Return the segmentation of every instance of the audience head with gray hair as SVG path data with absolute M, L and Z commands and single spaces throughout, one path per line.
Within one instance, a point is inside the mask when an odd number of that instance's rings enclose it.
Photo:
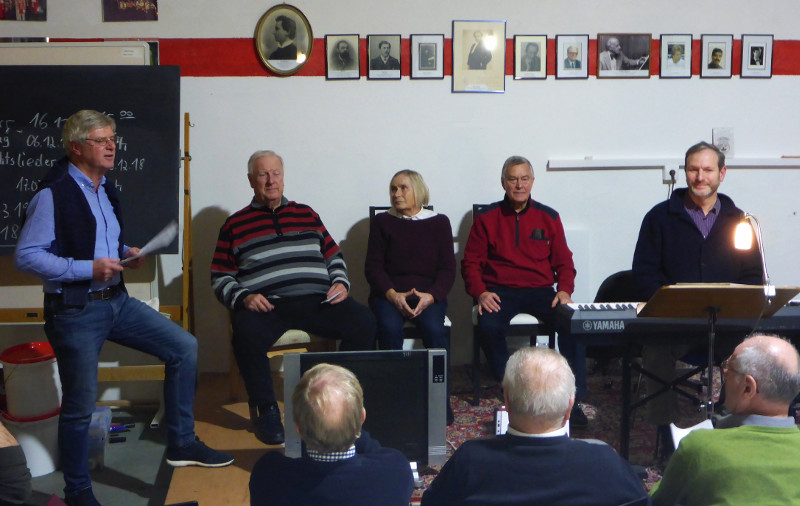
M 355 375 L 347 369 L 340 366 L 323 363 L 315 366 L 304 373 L 293 394 L 293 413 L 298 432 L 309 450 L 325 453 L 348 451 L 360 435 L 362 425 L 366 415 L 363 405 L 363 393 L 361 385 Z
M 767 416 L 787 416 L 789 407 L 800 391 L 800 357 L 797 350 L 788 340 L 772 335 L 757 334 L 746 339 L 738 345 L 731 356 L 724 364 L 723 375 L 725 382 L 726 406 L 731 413 L 743 415 L 752 414 Z
M 564 426 L 569 418 L 575 395 L 575 378 L 565 358 L 555 351 L 548 348 L 529 347 L 518 350 L 508 360 L 503 381 L 504 394 L 511 427 L 522 432 L 534 434 L 551 432 Z

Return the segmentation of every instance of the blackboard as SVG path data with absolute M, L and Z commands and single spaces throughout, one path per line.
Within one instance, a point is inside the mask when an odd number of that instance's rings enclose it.
M 13 253 L 28 203 L 48 169 L 65 155 L 61 140 L 61 130 L 66 119 L 81 108 L 98 110 L 114 118 L 118 137 L 115 166 L 106 176 L 120 189 L 126 230 L 125 241 L 127 245 L 141 247 L 170 221 L 178 219 L 180 157 L 179 128 L 180 72 L 177 66 L 144 67 L 140 66 L 2 66 L 0 70 L 0 87 L 3 97 L 0 107 L 0 254 L 9 255 Z M 177 239 L 162 253 L 177 253 Z

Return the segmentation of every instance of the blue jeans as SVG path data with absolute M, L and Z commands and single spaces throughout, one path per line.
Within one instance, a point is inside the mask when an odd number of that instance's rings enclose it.
M 368 301 L 377 321 L 377 338 L 382 350 L 401 350 L 404 338 L 403 325 L 407 319 L 402 315 L 394 305 L 385 299 L 373 298 Z M 447 308 L 447 301 L 441 301 L 432 304 L 416 317 L 410 320 L 419 330 L 425 348 L 441 348 L 449 351 L 448 329 L 444 325 L 444 319 Z
M 145 304 L 123 292 L 108 300 L 91 300 L 83 307 L 64 305 L 58 296 L 45 295 L 45 332 L 56 354 L 63 395 L 59 425 L 59 444 L 62 467 L 66 484 L 65 493 L 69 496 L 91 486 L 88 465 L 88 432 L 97 397 L 97 373 L 99 353 L 106 339 L 157 357 L 165 363 L 164 397 L 168 443 L 171 448 L 182 447 L 195 439 L 193 411 L 196 377 L 198 345 L 196 339 L 179 326 Z
M 556 291 L 552 288 L 523 288 L 489 287 L 488 291 L 496 293 L 500 298 L 500 311 L 494 313 L 484 312 L 478 319 L 478 330 L 482 347 L 491 367 L 494 378 L 501 382 L 504 375 L 508 354 L 506 339 L 511 320 L 517 313 L 525 313 L 533 315 L 542 323 L 553 326 L 555 319 L 555 309 L 551 307 Z M 586 363 L 585 346 L 578 343 L 571 337 L 559 335 L 558 346 L 561 353 L 571 365 L 576 381 L 576 399 L 582 399 L 586 393 Z

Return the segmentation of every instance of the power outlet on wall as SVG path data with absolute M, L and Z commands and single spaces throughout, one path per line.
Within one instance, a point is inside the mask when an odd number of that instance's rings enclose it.
M 666 165 L 662 169 L 662 180 L 663 184 L 674 184 L 677 182 L 679 167 Z

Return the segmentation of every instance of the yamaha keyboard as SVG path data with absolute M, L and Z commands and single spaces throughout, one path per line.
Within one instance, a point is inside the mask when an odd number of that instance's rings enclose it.
M 631 397 L 631 369 L 642 371 L 641 366 L 634 364 L 632 359 L 633 349 L 636 345 L 666 343 L 699 344 L 712 341 L 708 334 L 709 318 L 666 318 L 638 317 L 637 312 L 638 303 L 572 303 L 558 306 L 556 314 L 556 329 L 559 334 L 568 334 L 588 346 L 622 345 L 624 349 L 621 398 L 620 437 L 620 454 L 627 459 L 629 450 L 630 422 L 632 410 L 648 401 L 653 395 L 634 401 Z M 797 345 L 800 341 L 800 300 L 793 300 L 769 317 L 756 319 L 750 318 L 720 318 L 714 323 L 717 337 L 725 339 L 734 345 L 753 331 L 774 334 L 789 338 Z
M 620 341 L 613 337 L 618 336 L 622 341 L 626 335 L 634 340 L 641 341 L 647 340 L 648 335 L 656 338 L 660 336 L 665 337 L 679 333 L 692 333 L 705 334 L 708 321 L 702 318 L 644 318 L 636 316 L 639 302 L 627 303 L 573 303 L 557 306 L 556 327 L 558 332 L 572 335 L 580 339 L 587 345 L 598 344 L 613 344 Z M 794 300 L 769 317 L 760 319 L 734 319 L 720 318 L 717 322 L 717 329 L 724 334 L 748 334 L 754 330 L 767 333 L 773 333 L 788 337 L 792 335 L 800 336 L 800 301 Z

